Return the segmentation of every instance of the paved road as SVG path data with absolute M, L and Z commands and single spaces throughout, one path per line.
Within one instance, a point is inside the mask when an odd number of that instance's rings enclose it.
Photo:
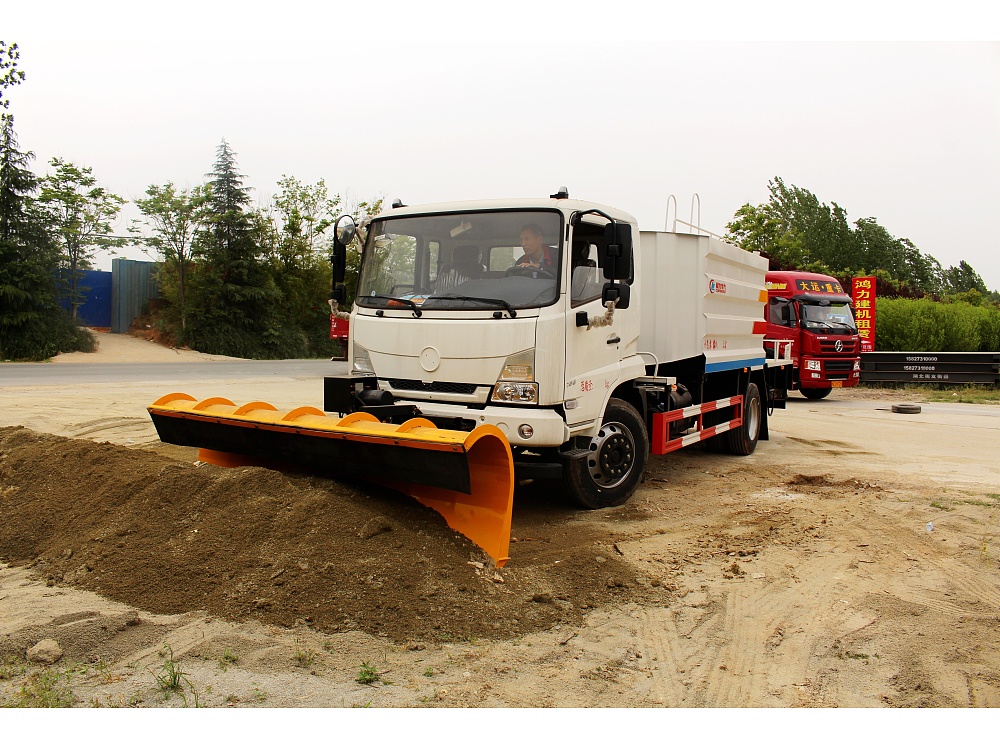
M 17 364 L 9 363 L 0 364 L 0 386 L 65 385 L 92 383 L 130 383 L 169 382 L 181 380 L 245 380 L 276 377 L 321 380 L 324 375 L 346 374 L 348 370 L 347 362 L 323 360 L 271 360 L 267 361 L 236 360 L 224 361 L 164 363 L 74 363 L 70 364 L 48 363 Z

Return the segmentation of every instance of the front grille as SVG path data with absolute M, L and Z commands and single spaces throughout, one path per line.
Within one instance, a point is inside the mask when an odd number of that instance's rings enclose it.
M 854 360 L 828 360 L 824 361 L 826 373 L 848 373 L 853 371 Z
M 477 387 L 475 384 L 442 382 L 436 382 L 426 383 L 416 380 L 389 379 L 389 383 L 391 390 L 398 390 L 422 392 L 455 394 L 462 395 L 471 395 L 475 393 Z
M 833 340 L 819 341 L 821 354 L 835 356 L 851 356 L 857 354 L 857 350 L 859 346 L 859 342 L 848 340 L 842 340 L 842 351 L 837 351 L 836 347 L 837 341 Z

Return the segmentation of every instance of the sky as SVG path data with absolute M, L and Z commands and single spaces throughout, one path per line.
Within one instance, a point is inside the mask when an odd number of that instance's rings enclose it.
M 223 137 L 232 146 L 255 201 L 266 203 L 284 174 L 311 183 L 320 179 L 347 199 L 400 198 L 408 205 L 451 200 L 547 196 L 565 185 L 573 197 L 611 205 L 635 215 L 642 229 L 664 229 L 669 196 L 674 196 L 677 217 L 721 234 L 741 204 L 766 202 L 769 181 L 778 177 L 846 210 L 850 221 L 870 217 L 948 266 L 967 260 L 993 289 L 1000 289 L 1000 242 L 994 224 L 1000 184 L 1000 23 L 981 15 L 981 4 L 957 0 L 923 19 L 912 4 L 846 0 L 814 12 L 815 4 L 795 2 L 658 4 L 580 0 L 574 3 L 510 0 L 502 5 L 461 2 L 282 2 L 65 3 L 41 1 L 3 11 L 0 39 L 19 44 L 26 81 L 7 91 L 21 147 L 35 152 L 34 172 L 43 174 L 54 156 L 91 168 L 100 185 L 130 200 L 169 180 L 185 188 L 204 182 Z M 137 212 L 131 205 L 115 226 L 122 235 Z

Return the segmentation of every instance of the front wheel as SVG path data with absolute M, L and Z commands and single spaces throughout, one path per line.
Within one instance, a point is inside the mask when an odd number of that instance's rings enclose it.
M 753 453 L 756 447 L 759 437 L 762 418 L 762 406 L 758 386 L 754 383 L 749 383 L 743 402 L 743 421 L 742 425 L 719 436 L 725 438 L 728 452 L 735 455 L 749 455 Z
M 589 510 L 621 505 L 633 494 L 642 477 L 649 451 L 649 441 L 644 422 L 634 407 L 622 400 L 613 398 L 609 401 L 600 430 L 590 441 L 589 452 L 584 458 L 570 460 L 566 468 L 566 475 L 569 492 L 576 502 Z
M 831 386 L 826 388 L 800 388 L 800 393 L 806 398 L 810 400 L 819 400 L 824 398 L 832 392 Z

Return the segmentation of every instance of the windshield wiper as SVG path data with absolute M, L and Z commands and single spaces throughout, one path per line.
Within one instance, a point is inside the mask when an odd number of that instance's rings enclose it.
M 422 317 L 422 312 L 418 305 L 411 299 L 381 295 L 363 295 L 362 299 L 370 299 L 383 300 L 391 302 L 396 302 L 410 307 L 416 317 Z
M 428 299 L 428 301 L 443 300 L 454 300 L 461 301 L 480 302 L 497 305 L 503 308 L 509 315 L 512 319 L 516 317 L 516 311 L 506 300 L 500 299 L 470 296 L 452 295 L 446 295 L 440 296 L 436 295 Z

